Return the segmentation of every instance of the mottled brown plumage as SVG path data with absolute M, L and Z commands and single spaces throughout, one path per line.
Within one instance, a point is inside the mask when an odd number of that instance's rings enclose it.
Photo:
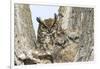
M 53 51 L 54 43 L 54 38 L 57 28 L 57 16 L 55 13 L 54 18 L 53 20 L 53 18 L 49 18 L 44 20 L 42 20 L 39 18 L 38 17 L 36 18 L 39 24 L 37 36 L 37 41 L 39 45 L 39 48 L 43 50 L 44 51 L 51 53 Z

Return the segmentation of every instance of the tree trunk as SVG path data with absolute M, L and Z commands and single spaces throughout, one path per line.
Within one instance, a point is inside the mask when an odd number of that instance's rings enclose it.
M 32 50 L 33 52 L 36 45 L 35 42 L 36 42 L 36 38 L 34 30 L 32 23 L 31 14 L 30 10 L 29 5 L 25 4 L 26 5 L 22 4 L 15 4 L 14 7 L 14 12 L 15 10 L 14 15 L 14 22 L 15 20 L 14 25 L 14 43 L 15 41 L 14 45 L 15 49 L 14 52 L 15 56 L 14 54 L 15 60 L 14 58 L 15 64 L 20 65 L 18 64 L 23 64 L 23 61 L 20 60 L 23 59 L 21 60 L 28 58 L 32 58 Z
M 94 9 L 92 8 L 88 8 L 72 7 L 68 7 L 60 6 L 59 11 L 58 9 L 59 13 L 59 24 L 60 22 L 62 29 L 67 33 L 65 34 L 69 37 L 70 41 L 72 38 L 73 40 L 74 41 L 74 38 L 78 39 L 79 37 L 79 41 L 77 42 L 72 42 L 70 46 L 71 47 L 70 51 L 73 47 L 75 47 L 75 44 L 77 45 L 77 48 L 72 49 L 74 50 L 72 51 L 76 54 L 75 55 L 73 58 L 74 60 L 72 61 L 88 61 L 93 60 L 94 52 L 93 53 L 94 39 L 94 26 L 93 28 L 94 24 Z M 71 54 L 66 54 L 68 55 L 72 54 L 70 53 Z

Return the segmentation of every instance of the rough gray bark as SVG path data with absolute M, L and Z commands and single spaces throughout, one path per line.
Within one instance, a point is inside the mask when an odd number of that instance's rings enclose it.
M 14 25 L 14 64 L 17 65 L 23 65 L 21 64 L 25 65 L 41 63 L 49 63 L 51 62 L 50 58 L 52 58 L 50 55 L 44 52 L 43 52 L 39 49 L 37 49 L 36 38 L 32 22 L 30 9 L 29 6 L 30 5 L 24 4 L 15 4 L 14 7 L 14 13 L 15 11 L 14 16 L 14 22 L 15 20 Z
M 32 52 L 34 49 L 36 45 L 35 46 L 36 39 L 35 34 L 32 23 L 31 14 L 30 10 L 29 5 L 15 4 L 14 7 L 14 12 L 15 10 L 14 17 L 14 22 L 15 20 L 14 25 L 14 47 L 15 45 L 14 53 L 15 59 L 14 59 L 16 64 L 19 65 L 17 64 L 22 64 L 23 62 L 17 59 L 19 58 L 24 59 L 28 58 L 32 58 Z
M 76 55 L 74 58 L 73 56 L 74 60 L 72 61 L 88 61 L 93 60 L 94 52 L 93 53 L 94 39 L 94 26 L 93 28 L 94 24 L 94 9 L 92 8 L 88 8 L 72 7 L 67 7 L 61 6 L 59 9 L 59 23 L 61 23 L 62 29 L 67 33 L 65 34 L 69 36 L 68 37 L 72 38 L 72 39 L 77 36 L 78 38 L 79 36 L 79 40 L 77 44 L 76 42 L 77 48 L 73 49 L 73 50 Z M 72 49 L 75 45 L 74 46 L 75 42 L 74 42 L 72 44 L 71 42 Z M 75 51 L 78 50 L 77 52 Z

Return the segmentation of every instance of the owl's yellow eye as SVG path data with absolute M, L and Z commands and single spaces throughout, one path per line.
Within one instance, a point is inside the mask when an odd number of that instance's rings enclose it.
M 45 31 L 46 31 L 46 28 L 43 28 L 40 30 Z
M 46 32 L 47 30 L 48 29 L 44 26 L 40 26 L 42 27 L 40 28 L 42 32 Z

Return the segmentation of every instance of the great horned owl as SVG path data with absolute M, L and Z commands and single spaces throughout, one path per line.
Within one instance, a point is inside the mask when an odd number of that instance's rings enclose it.
M 54 42 L 54 38 L 57 28 L 57 16 L 58 15 L 54 14 L 54 18 L 44 19 L 46 20 L 41 20 L 41 19 L 37 17 L 36 20 L 37 20 L 39 24 L 37 36 L 37 43 L 39 44 L 39 48 L 45 51 L 51 52 L 52 51 L 53 51 Z
M 65 30 L 60 27 L 59 26 L 59 30 L 57 30 L 56 35 L 55 42 L 55 46 L 56 50 L 55 48 L 53 55 L 56 63 L 57 62 L 72 62 L 76 60 L 77 54 L 79 49 L 79 45 L 80 33 L 79 29 L 77 30 L 78 29 L 74 29 L 68 30 L 70 29 L 66 30 Z

